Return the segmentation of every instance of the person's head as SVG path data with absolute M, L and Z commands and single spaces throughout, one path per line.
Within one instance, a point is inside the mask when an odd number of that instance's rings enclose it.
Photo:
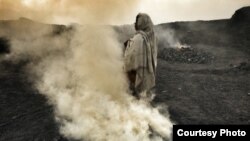
M 143 31 L 147 33 L 148 32 L 152 32 L 153 30 L 153 23 L 149 15 L 148 15 L 144 13 L 139 13 L 136 17 L 135 29 L 138 31 Z

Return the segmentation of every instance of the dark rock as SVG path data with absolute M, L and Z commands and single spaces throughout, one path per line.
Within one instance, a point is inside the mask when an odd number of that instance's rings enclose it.
M 240 9 L 235 12 L 231 19 L 232 23 L 239 23 L 246 22 L 250 22 L 250 7 L 244 7 Z

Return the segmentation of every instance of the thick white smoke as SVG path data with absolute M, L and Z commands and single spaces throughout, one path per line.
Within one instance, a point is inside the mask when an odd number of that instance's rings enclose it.
M 138 101 L 128 93 L 128 86 L 123 67 L 123 56 L 121 44 L 118 41 L 117 36 L 110 26 L 76 26 L 71 30 L 58 35 L 54 33 L 54 28 L 50 26 L 43 29 L 26 26 L 15 25 L 9 29 L 17 28 L 12 32 L 0 31 L 1 36 L 7 36 L 11 41 L 11 52 L 9 59 L 19 60 L 27 57 L 31 62 L 28 67 L 37 89 L 48 98 L 50 104 L 54 105 L 55 113 L 55 117 L 60 125 L 60 132 L 67 137 L 81 140 L 98 141 L 157 141 L 171 138 L 171 134 L 172 124 L 168 117 L 161 114 L 147 102 L 142 100 Z M 59 15 L 64 13 L 60 11 L 65 5 L 69 5 L 68 11 L 73 13 L 75 8 L 83 13 L 76 13 L 81 15 L 82 19 L 89 23 L 100 24 L 125 16 L 129 16 L 126 12 L 132 10 L 130 4 L 135 3 L 131 0 L 129 2 L 113 0 L 107 0 L 103 2 L 87 0 L 79 0 L 72 2 L 68 0 L 57 2 L 54 0 L 44 4 L 50 6 L 42 8 L 45 13 L 37 16 L 43 18 L 53 18 L 53 16 L 58 16 L 58 12 L 54 11 L 55 6 L 63 6 L 59 8 Z M 23 5 L 17 4 L 11 1 L 7 1 L 6 7 L 13 4 L 23 8 Z M 79 5 L 82 5 L 84 9 L 80 9 Z M 30 5 L 37 7 L 36 3 Z M 37 15 L 32 14 L 31 18 Z M 117 8 L 112 10 L 112 6 Z M 27 25 L 27 21 L 22 24 Z M 25 32 L 31 28 L 30 32 Z M 32 10 L 37 10 L 33 7 Z M 50 16 L 46 17 L 47 13 Z
M 37 84 L 39 91 L 49 97 L 50 101 L 55 107 L 56 117 L 61 124 L 61 131 L 65 136 L 77 139 L 83 139 L 97 141 L 107 140 L 108 141 L 114 141 L 118 140 L 125 141 L 146 141 L 165 138 L 169 138 L 171 133 L 172 124 L 167 117 L 160 114 L 158 110 L 151 107 L 145 102 L 135 100 L 131 95 L 127 93 L 127 84 L 123 68 L 122 49 L 116 39 L 116 36 L 109 27 L 103 29 L 96 27 L 83 27 L 75 34 L 71 42 L 68 54 L 63 57 L 44 58 L 42 62 L 35 68 L 42 71 L 41 79 Z M 150 128 L 156 133 L 154 138 L 149 138 L 151 133 Z
M 119 140 L 124 141 L 156 141 L 170 138 L 171 134 L 172 124 L 167 117 L 159 113 L 158 109 L 150 106 L 150 104 L 142 100 L 139 101 L 128 93 L 127 81 L 123 69 L 123 58 L 121 45 L 118 41 L 117 36 L 113 31 L 111 27 L 105 26 L 84 26 L 82 27 L 76 27 L 71 30 L 60 35 L 52 35 L 53 28 L 40 28 L 35 36 L 31 34 L 24 37 L 18 35 L 13 31 L 6 34 L 2 32 L 1 36 L 8 36 L 12 47 L 11 52 L 7 59 L 17 61 L 21 59 L 27 59 L 31 61 L 27 67 L 27 69 L 37 88 L 41 93 L 48 97 L 49 103 L 53 105 L 55 110 L 55 117 L 60 125 L 60 132 L 67 137 L 81 140 L 100 141 L 102 140 L 113 141 Z M 21 31 L 16 31 L 21 35 L 24 33 Z

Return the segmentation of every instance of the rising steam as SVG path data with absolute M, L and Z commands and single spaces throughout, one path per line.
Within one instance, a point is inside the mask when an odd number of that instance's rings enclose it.
M 20 31 L 20 37 L 13 33 L 8 33 L 11 38 L 12 52 L 9 57 L 9 59 L 19 60 L 25 57 L 30 59 L 31 63 L 27 66 L 30 73 L 36 77 L 33 77 L 37 89 L 49 99 L 49 103 L 53 105 L 55 110 L 55 117 L 60 125 L 60 131 L 65 137 L 82 140 L 97 141 L 158 141 L 166 139 L 170 139 L 171 134 L 172 124 L 167 117 L 159 113 L 158 109 L 152 107 L 146 102 L 142 100 L 138 101 L 128 93 L 128 86 L 123 67 L 122 45 L 118 42 L 117 36 L 110 26 L 104 26 L 89 25 L 87 26 L 74 26 L 70 32 L 66 32 L 60 35 L 52 35 L 53 28 L 49 26 L 43 29 L 37 29 L 35 34 L 26 35 L 26 37 L 22 36 L 23 32 L 27 34 L 32 33 L 32 31 L 28 32 Z M 105 2 L 101 1 L 83 0 L 78 0 L 73 2 L 65 0 L 58 2 L 51 0 L 47 12 L 53 10 L 53 4 L 69 5 L 69 11 L 74 11 L 71 7 L 76 7 L 79 5 L 84 5 L 82 16 L 84 20 L 90 20 L 82 23 L 91 23 L 98 24 L 102 21 L 110 21 L 117 16 L 127 15 L 124 11 L 124 5 L 132 3 L 132 0 L 125 4 L 125 1 L 109 0 Z M 2 37 L 5 31 L 0 31 Z M 6 0 L 9 5 L 11 1 Z M 33 1 L 32 5 L 37 5 Z M 113 5 L 117 8 L 112 9 Z

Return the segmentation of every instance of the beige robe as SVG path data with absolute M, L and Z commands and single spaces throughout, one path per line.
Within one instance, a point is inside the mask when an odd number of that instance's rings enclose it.
M 153 87 L 155 86 L 155 75 L 157 60 L 157 50 L 156 45 L 150 45 L 150 44 L 146 36 L 143 32 L 138 32 L 133 38 L 129 40 L 124 54 L 125 66 L 125 71 L 130 72 L 128 71 L 135 70 L 136 72 L 136 77 L 134 87 L 136 91 L 140 93 L 144 91 L 148 91 Z

